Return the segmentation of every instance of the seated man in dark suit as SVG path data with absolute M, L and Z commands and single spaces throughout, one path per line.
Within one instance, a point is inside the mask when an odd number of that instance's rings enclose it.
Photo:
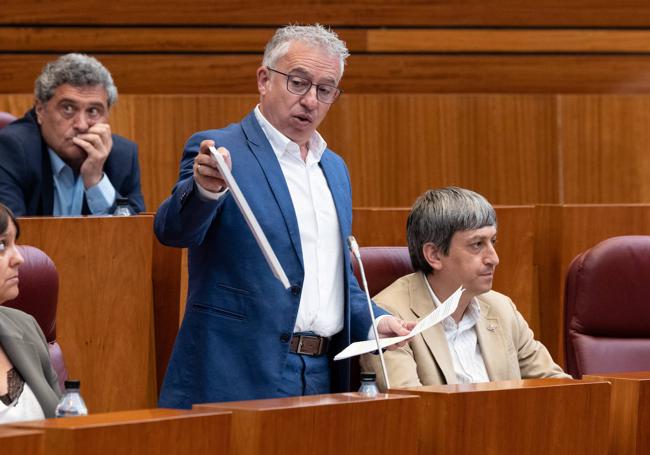
M 140 187 L 140 171 L 136 144 L 111 132 L 108 121 L 111 106 L 117 101 L 117 90 L 109 72 L 97 59 L 81 54 L 67 54 L 47 64 L 35 82 L 35 106 L 20 119 L 0 130 L 0 202 L 6 203 L 17 216 L 44 215 L 58 216 L 88 214 L 100 215 L 112 213 L 117 198 L 128 198 L 130 207 L 137 213 L 145 209 Z

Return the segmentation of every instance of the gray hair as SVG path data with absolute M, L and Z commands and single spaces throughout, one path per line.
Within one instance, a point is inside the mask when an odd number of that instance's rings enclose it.
M 264 54 L 262 64 L 268 67 L 274 68 L 278 60 L 288 52 L 291 42 L 298 41 L 313 47 L 322 48 L 327 53 L 339 59 L 340 65 L 340 71 L 339 80 L 343 74 L 346 58 L 350 55 L 345 43 L 338 36 L 334 31 L 319 24 L 302 26 L 298 25 L 289 25 L 278 29 L 272 39 L 267 43 Z
M 84 54 L 70 53 L 60 57 L 56 60 L 45 65 L 34 86 L 35 99 L 42 103 L 48 102 L 54 95 L 55 89 L 64 84 L 69 84 L 75 87 L 94 86 L 101 86 L 106 90 L 108 107 L 112 106 L 117 100 L 117 89 L 109 71 L 95 58 Z
M 493 207 L 482 195 L 467 189 L 450 186 L 443 188 L 429 190 L 417 199 L 412 208 L 407 221 L 407 237 L 409 252 L 413 268 L 426 273 L 432 272 L 432 268 L 424 257 L 423 246 L 427 243 L 433 243 L 444 255 L 448 255 L 453 235 L 459 231 L 475 230 L 487 226 L 497 226 L 496 215 Z

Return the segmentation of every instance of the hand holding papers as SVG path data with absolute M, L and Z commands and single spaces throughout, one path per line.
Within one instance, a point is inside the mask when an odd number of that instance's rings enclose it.
M 271 246 L 249 206 L 245 198 L 222 156 L 217 151 L 214 146 L 209 147 L 212 157 L 216 160 L 218 169 L 227 184 L 236 203 L 263 254 L 275 277 L 281 282 L 285 289 L 289 289 L 290 285 L 289 281 Z
M 409 335 L 397 337 L 385 338 L 380 338 L 379 343 L 382 348 L 395 344 L 408 339 L 418 334 L 440 322 L 453 313 L 457 307 L 464 288 L 460 287 L 446 300 L 441 305 L 428 315 L 423 318 L 414 328 Z M 376 340 L 365 341 L 353 343 L 346 348 L 334 357 L 334 360 L 340 360 L 378 350 Z

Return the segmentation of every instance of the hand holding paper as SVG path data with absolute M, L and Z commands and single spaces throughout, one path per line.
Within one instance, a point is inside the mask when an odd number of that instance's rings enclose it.
M 214 158 L 210 149 L 214 147 L 214 140 L 203 140 L 200 145 L 199 152 L 194 158 L 193 171 L 193 177 L 198 186 L 202 189 L 210 193 L 218 193 L 223 191 L 226 186 L 226 182 L 219 170 Z M 218 153 L 226 163 L 230 170 L 231 164 L 231 158 L 228 150 L 223 147 L 219 147 Z
M 421 319 L 409 335 L 397 337 L 385 338 L 380 338 L 379 343 L 382 348 L 395 344 L 408 339 L 416 335 L 440 322 L 453 313 L 457 307 L 464 288 L 460 287 L 437 308 L 428 315 Z M 334 360 L 340 360 L 367 353 L 377 350 L 377 344 L 376 340 L 366 340 L 368 341 L 354 342 L 334 357 Z

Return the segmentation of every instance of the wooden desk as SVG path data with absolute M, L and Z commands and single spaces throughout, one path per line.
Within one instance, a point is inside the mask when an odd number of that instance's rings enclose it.
M 153 319 L 152 284 L 152 216 L 134 216 L 130 217 L 54 217 L 22 218 L 20 243 L 36 246 L 48 254 L 56 264 L 60 280 L 57 322 L 57 340 L 61 346 L 70 377 L 81 380 L 81 391 L 91 413 L 155 407 L 157 398 Z
M 99 455 L 118 454 L 122 455 L 159 454 L 172 455 L 229 454 L 231 414 L 227 412 L 215 412 L 162 409 L 151 409 L 98 414 L 92 414 L 88 416 L 57 419 L 49 419 L 11 425 L 17 428 L 40 430 L 45 434 L 45 455 Z M 23 449 L 23 454 L 31 453 Z
M 371 454 L 375 455 L 416 454 L 416 411 L 417 397 L 411 396 L 383 394 L 373 399 L 365 398 L 356 393 L 349 393 L 288 398 L 195 405 L 196 410 L 223 410 L 232 411 L 232 451 L 234 455 L 280 454 L 303 453 L 313 455 Z
M 395 389 L 389 392 L 419 395 L 418 426 L 419 454 L 525 454 L 529 455 L 566 454 L 606 454 L 610 391 L 610 386 L 607 382 L 579 381 L 559 379 L 540 379 L 457 385 L 429 386 L 415 388 Z
M 0 426 L 0 452 L 4 455 L 44 455 L 44 436 L 43 432 L 13 428 L 8 426 Z
M 610 440 L 610 455 L 625 455 L 646 454 L 650 453 L 650 372 L 611 373 L 584 375 L 585 379 L 610 381 L 612 385 L 609 434 Z

